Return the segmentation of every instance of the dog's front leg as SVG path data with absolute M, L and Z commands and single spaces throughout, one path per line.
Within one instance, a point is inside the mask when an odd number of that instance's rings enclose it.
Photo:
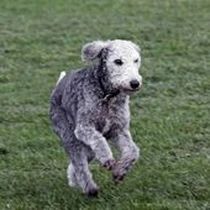
M 129 130 L 122 130 L 118 132 L 118 133 L 114 140 L 115 140 L 116 145 L 120 151 L 121 152 L 121 156 L 119 160 L 116 163 L 114 168 L 113 169 L 113 177 L 115 182 L 118 182 L 122 180 L 128 171 L 136 161 L 139 157 L 139 149 L 133 141 Z
M 96 130 L 94 126 L 81 124 L 78 124 L 74 132 L 77 139 L 81 141 L 92 149 L 95 154 L 96 158 L 100 161 L 101 164 L 109 170 L 113 168 L 113 166 L 115 163 L 111 150 L 106 140 L 101 133 Z

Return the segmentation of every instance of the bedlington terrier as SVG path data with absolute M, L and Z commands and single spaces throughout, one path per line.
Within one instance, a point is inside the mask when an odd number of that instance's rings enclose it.
M 141 62 L 140 51 L 139 47 L 131 41 L 119 40 L 112 40 L 108 41 L 96 41 L 86 44 L 82 50 L 82 59 L 89 63 L 89 67 L 67 73 L 62 72 L 54 89 L 51 96 L 50 115 L 55 133 L 59 136 L 66 151 L 69 157 L 70 161 L 67 171 L 68 180 L 70 186 L 80 187 L 84 193 L 90 196 L 97 196 L 99 189 L 94 181 L 91 173 L 89 169 L 89 163 L 94 159 L 98 160 L 106 169 L 112 171 L 113 178 L 116 183 L 120 182 L 139 157 L 139 149 L 133 141 L 129 129 L 130 118 L 129 103 L 129 96 L 140 89 L 142 85 L 142 78 L 139 72 Z M 119 157 L 115 159 L 109 146 L 108 140 L 114 144 L 119 152 Z

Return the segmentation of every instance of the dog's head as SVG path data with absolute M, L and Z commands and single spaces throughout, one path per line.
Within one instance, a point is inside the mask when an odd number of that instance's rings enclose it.
M 112 41 L 96 41 L 85 45 L 82 50 L 82 59 L 89 62 L 98 62 L 98 64 L 103 66 L 106 70 L 113 88 L 118 89 L 126 93 L 130 93 L 139 90 L 142 85 L 142 78 L 140 74 L 139 75 L 139 70 L 141 63 L 140 49 L 137 45 L 130 41 L 120 40 L 114 40 Z

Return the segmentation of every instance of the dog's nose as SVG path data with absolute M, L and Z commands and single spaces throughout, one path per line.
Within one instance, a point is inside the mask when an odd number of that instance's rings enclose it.
M 133 89 L 137 89 L 138 88 L 140 84 L 138 80 L 131 80 L 130 83 L 131 88 Z

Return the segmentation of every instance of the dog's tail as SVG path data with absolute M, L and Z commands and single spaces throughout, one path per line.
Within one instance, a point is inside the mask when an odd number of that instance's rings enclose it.
M 65 77 L 66 73 L 67 72 L 63 71 L 60 73 L 60 75 L 57 81 L 56 86 L 58 85 L 61 80 Z

